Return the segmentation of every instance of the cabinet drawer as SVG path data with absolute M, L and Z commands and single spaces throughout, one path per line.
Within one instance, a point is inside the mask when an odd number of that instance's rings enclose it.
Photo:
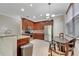
M 42 33 L 34 33 L 33 36 L 34 39 L 44 39 L 44 34 Z

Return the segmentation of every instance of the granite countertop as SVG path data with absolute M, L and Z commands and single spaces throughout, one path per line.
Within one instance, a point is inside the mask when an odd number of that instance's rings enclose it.
M 24 38 L 30 38 L 30 36 L 26 35 L 19 35 L 18 38 L 18 40 Z
M 28 35 L 16 34 L 2 34 L 1 33 L 0 38 L 7 37 L 12 37 L 16 36 L 18 39 L 25 38 L 30 38 L 30 36 Z
M 17 34 L 0 34 L 0 37 L 7 37 L 18 36 Z

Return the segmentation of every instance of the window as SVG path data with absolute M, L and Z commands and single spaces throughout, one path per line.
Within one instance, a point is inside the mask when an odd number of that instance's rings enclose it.
M 78 36 L 79 38 L 79 15 L 78 15 L 74 18 L 75 20 L 75 36 Z
M 73 20 L 72 20 L 66 24 L 67 28 L 67 31 L 69 35 L 74 35 L 73 23 Z
M 78 37 L 79 37 L 79 10 L 78 6 L 79 8 L 79 3 L 74 3 L 76 4 L 72 4 L 69 9 L 67 14 L 66 21 L 67 19 L 66 25 L 67 33 L 68 35 L 72 35 Z

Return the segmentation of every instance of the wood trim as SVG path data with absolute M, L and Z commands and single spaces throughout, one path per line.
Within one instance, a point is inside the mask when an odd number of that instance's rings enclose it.
M 20 18 L 23 20 L 28 20 L 34 23 L 43 22 L 47 22 L 52 21 L 54 20 L 49 20 L 39 21 L 35 22 L 30 20 L 26 18 Z
M 27 20 L 31 22 L 34 22 L 26 18 L 20 18 L 23 20 Z
M 29 39 L 31 38 L 20 38 L 22 39 L 17 40 L 17 56 L 21 56 L 21 48 L 20 47 L 29 43 Z
M 49 21 L 47 22 L 52 21 L 54 20 L 45 20 L 43 21 L 37 21 L 40 22 L 46 22 Z M 36 21 L 36 23 L 37 23 L 37 22 Z
M 40 23 L 44 25 L 52 25 L 53 27 L 53 20 L 45 20 L 47 21 L 43 21 L 35 22 L 36 23 Z
M 73 4 L 75 3 L 70 3 L 70 4 L 66 12 L 66 14 L 67 14 L 69 10 L 72 5 Z
M 17 47 L 24 45 L 28 43 L 29 43 L 30 38 L 22 38 L 18 40 L 17 41 Z
M 65 56 L 67 56 L 69 51 L 69 47 L 68 43 L 65 43 Z
M 65 53 L 60 53 L 54 50 L 51 50 L 57 54 L 61 55 L 65 55 Z

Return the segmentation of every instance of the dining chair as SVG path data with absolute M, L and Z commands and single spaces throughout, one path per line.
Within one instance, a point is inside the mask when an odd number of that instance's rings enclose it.
M 75 38 L 71 40 L 67 43 L 68 46 L 63 45 L 65 44 L 61 44 L 61 52 L 64 52 L 67 57 L 68 55 L 73 56 L 74 55 L 74 51 L 76 38 Z M 67 49 L 68 50 L 65 49 L 66 47 Z
M 55 45 L 56 50 L 52 50 L 51 48 L 52 53 L 51 51 L 51 55 L 55 54 L 59 56 L 73 56 L 74 54 L 75 43 L 76 39 L 75 38 L 69 41 L 69 42 L 64 44 L 62 43 L 61 42 L 60 47 L 57 45 Z M 55 47 L 50 47 L 53 48 Z M 58 45 L 58 42 L 57 43 Z M 57 47 L 57 48 L 56 49 L 56 47 Z M 60 49 L 62 50 L 59 50 Z
M 69 44 L 69 51 L 73 52 L 72 53 L 71 55 L 73 56 L 74 55 L 74 51 L 75 45 L 76 38 L 75 38 L 71 40 L 70 40 L 68 44 Z
M 50 43 L 49 48 L 49 56 L 52 56 L 52 50 L 56 50 L 55 44 L 56 46 L 56 44 L 57 43 L 52 40 Z
M 64 38 L 64 33 L 59 33 L 59 37 L 62 38 Z

